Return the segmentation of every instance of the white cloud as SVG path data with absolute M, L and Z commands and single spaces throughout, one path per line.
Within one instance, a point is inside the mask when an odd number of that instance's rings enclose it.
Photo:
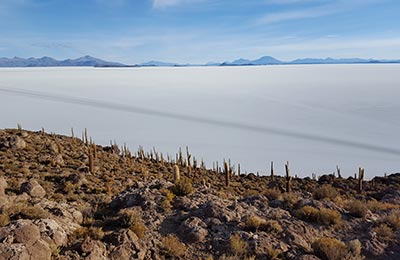
M 376 0 L 363 0 L 365 1 L 357 0 L 348 1 L 342 0 L 336 0 L 326 4 L 305 8 L 272 13 L 269 13 L 258 19 L 256 23 L 259 24 L 267 24 L 276 23 L 293 20 L 313 18 L 322 17 L 348 11 L 350 11 L 363 6 L 378 3 L 380 2 Z M 305 2 L 307 0 L 269 0 L 274 2 L 289 3 L 301 2 Z
M 206 0 L 152 0 L 153 2 L 153 8 L 158 9 L 166 8 L 175 6 L 192 4 L 202 2 Z

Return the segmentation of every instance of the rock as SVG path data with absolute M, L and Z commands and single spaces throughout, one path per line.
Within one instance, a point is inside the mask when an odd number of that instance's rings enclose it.
M 4 196 L 5 194 L 5 190 L 7 187 L 7 183 L 4 177 L 0 177 L 0 196 Z
M 67 245 L 68 239 L 67 234 L 65 231 L 55 220 L 51 219 L 40 219 L 33 222 L 38 226 L 41 234 L 41 238 L 49 244 L 53 243 L 54 244 L 59 247 Z
M 31 260 L 30 256 L 26 247 L 24 244 L 8 244 L 0 243 L 0 260 Z
M 56 155 L 54 159 L 54 163 L 58 166 L 64 166 L 64 162 L 63 157 L 61 154 L 57 154 L 59 155 Z
M 111 252 L 109 256 L 110 259 L 115 260 L 135 259 L 142 260 L 144 259 L 147 251 L 146 247 L 139 240 L 135 233 L 130 230 L 125 230 L 120 233 L 115 237 L 111 238 L 112 243 L 116 246 Z
M 17 136 L 16 136 L 9 138 L 9 145 L 11 149 L 16 150 L 20 150 L 25 148 L 26 146 L 26 142 L 21 138 Z
M 332 183 L 334 182 L 336 178 L 335 175 L 331 174 L 327 175 L 323 175 L 319 177 L 318 182 L 320 184 L 327 184 Z
M 46 192 L 40 184 L 35 180 L 32 179 L 27 182 L 23 183 L 21 186 L 21 192 L 25 192 L 29 194 L 30 196 L 38 198 L 43 198 L 46 194 Z
M 107 259 L 106 254 L 106 249 L 105 244 L 100 241 L 96 240 L 92 240 L 89 236 L 82 242 L 81 247 L 82 252 L 88 254 L 88 256 L 84 259 L 98 260 Z
M 51 260 L 51 256 L 52 254 L 50 246 L 43 240 L 41 239 L 37 241 L 32 245 L 27 247 L 27 250 L 31 258 L 30 259 L 50 260 Z
M 191 217 L 182 222 L 182 223 L 179 228 L 179 233 L 183 236 L 185 241 L 189 243 L 194 243 L 203 242 L 208 234 L 207 227 L 207 225 L 199 218 L 195 217 Z
M 40 232 L 39 228 L 35 225 L 31 223 L 26 223 L 19 227 L 18 227 L 13 231 L 14 235 L 14 243 L 20 243 L 24 244 L 28 246 L 32 245 L 37 242 L 40 238 Z

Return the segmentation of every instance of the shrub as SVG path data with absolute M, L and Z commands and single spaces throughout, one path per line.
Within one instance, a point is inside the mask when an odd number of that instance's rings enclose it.
M 184 196 L 189 194 L 193 192 L 193 187 L 191 182 L 190 179 L 186 178 L 181 178 L 172 188 L 172 192 L 177 196 Z
M 319 212 L 319 214 L 317 222 L 324 225 L 334 225 L 340 223 L 341 219 L 341 215 L 338 211 L 334 210 L 326 209 L 327 208 L 322 208 Z
M 139 238 L 143 238 L 145 235 L 146 228 L 143 222 L 143 220 L 139 212 L 135 210 L 129 209 L 125 209 L 127 210 L 122 210 L 119 215 L 120 215 L 120 219 L 123 226 L 128 228 L 136 234 Z
M 393 235 L 394 235 L 393 232 L 392 228 L 391 228 L 386 224 L 381 224 L 378 226 L 373 228 L 372 231 L 376 233 L 378 237 L 382 238 L 384 240 L 388 240 L 392 239 Z
M 278 189 L 274 188 L 275 189 L 267 189 L 263 192 L 263 196 L 264 195 L 270 200 L 282 199 L 282 194 Z
M 400 210 L 394 210 L 387 216 L 380 220 L 381 223 L 385 223 L 390 226 L 393 230 L 400 230 Z
M 354 240 L 349 241 L 347 245 L 348 247 L 348 248 L 354 257 L 357 257 L 361 259 L 361 255 L 362 247 L 361 243 L 358 239 L 354 239 Z M 355 260 L 358 258 L 354 259 Z
M 330 185 L 326 185 L 323 185 L 315 190 L 313 194 L 314 199 L 320 200 L 324 200 L 327 199 L 332 201 L 339 196 L 339 194 L 335 188 Z
M 168 254 L 171 256 L 180 257 L 184 256 L 186 252 L 186 249 L 185 244 L 184 244 L 174 235 L 167 235 L 167 236 L 162 238 L 162 242 L 163 246 L 167 253 Z
M 397 208 L 400 206 L 398 205 L 392 204 L 384 202 L 382 202 L 374 200 L 371 200 L 367 202 L 367 207 L 370 211 L 375 213 L 375 212 L 392 209 Z
M 368 209 L 365 203 L 363 203 L 360 201 L 356 200 L 352 200 L 347 204 L 347 208 L 349 212 L 349 214 L 355 217 L 360 218 L 364 218 L 366 215 L 368 211 Z
M 247 218 L 245 223 L 247 228 L 250 230 L 255 231 L 257 231 L 260 227 L 261 226 L 266 224 L 266 220 L 257 216 L 253 215 Z
M 320 238 L 312 244 L 312 247 L 316 255 L 324 260 L 341 260 L 345 258 L 348 254 L 349 252 L 345 244 L 341 241 L 334 238 Z
M 305 206 L 296 211 L 296 216 L 299 218 L 305 221 L 312 222 L 317 222 L 319 213 L 319 210 L 311 206 Z
M 1 213 L 3 214 L 0 214 L 0 227 L 3 227 L 9 224 L 10 220 L 9 215 L 5 213 Z
M 269 257 L 267 258 L 272 260 L 279 259 L 279 255 L 282 253 L 281 250 L 273 248 L 272 245 L 269 245 L 266 250 L 266 256 Z
M 283 232 L 283 228 L 282 227 L 279 223 L 278 221 L 274 220 L 267 220 L 266 223 L 261 226 L 260 229 L 264 231 L 276 234 Z
M 87 237 L 89 237 L 95 240 L 100 240 L 104 237 L 104 233 L 101 227 L 81 227 L 77 229 L 76 229 L 70 237 L 70 241 L 72 242 L 76 242 L 77 240 L 84 239 Z
M 294 193 L 284 193 L 282 196 L 283 201 L 286 207 L 290 209 L 294 207 L 297 203 L 299 201 L 299 197 Z
M 323 208 L 319 210 L 311 206 L 304 206 L 296 212 L 297 217 L 305 221 L 311 222 L 315 222 L 324 225 L 332 225 L 340 223 L 341 217 L 340 213 L 335 210 L 331 210 L 329 209 Z
M 49 216 L 49 212 L 38 206 L 33 206 L 20 204 L 16 204 L 11 207 L 7 208 L 6 210 L 10 218 L 15 219 L 39 219 L 46 218 Z
M 161 201 L 160 206 L 163 210 L 165 212 L 166 212 L 170 211 L 172 207 L 171 203 L 175 197 L 175 196 L 170 190 L 166 189 L 162 190 L 161 191 L 161 192 L 164 196 L 163 200 Z
M 243 240 L 239 234 L 235 234 L 230 237 L 230 249 L 232 254 L 236 256 L 241 257 L 247 254 L 248 250 L 248 243 Z

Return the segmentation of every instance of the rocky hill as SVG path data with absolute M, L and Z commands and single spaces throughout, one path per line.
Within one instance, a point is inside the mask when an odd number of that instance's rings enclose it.
M 20 130 L 0 130 L 0 259 L 300 259 L 305 260 L 330 259 L 400 259 L 400 173 L 364 181 L 362 168 L 356 179 L 332 175 L 301 179 L 291 176 L 289 164 L 286 176 L 257 176 L 253 174 L 238 174 L 227 164 L 214 170 L 207 169 L 195 160 L 190 153 L 166 157 L 156 151 L 145 153 L 142 149 L 132 154 L 127 148 L 114 145 L 103 147 L 95 144 L 85 135 L 81 138 Z

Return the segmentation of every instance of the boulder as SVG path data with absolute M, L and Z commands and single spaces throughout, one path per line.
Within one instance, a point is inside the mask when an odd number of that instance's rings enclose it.
M 26 142 L 21 138 L 17 136 L 16 136 L 9 138 L 9 145 L 11 149 L 16 150 L 20 150 L 25 148 L 26 146 Z
M 203 242 L 208 234 L 207 225 L 199 218 L 195 217 L 191 217 L 182 222 L 182 223 L 179 228 L 179 233 L 183 236 L 185 241 L 189 243 L 194 243 Z
M 22 183 L 21 188 L 21 192 L 25 192 L 31 196 L 32 197 L 39 198 L 43 198 L 46 194 L 46 192 L 40 184 L 35 180 L 32 179 L 27 182 Z

